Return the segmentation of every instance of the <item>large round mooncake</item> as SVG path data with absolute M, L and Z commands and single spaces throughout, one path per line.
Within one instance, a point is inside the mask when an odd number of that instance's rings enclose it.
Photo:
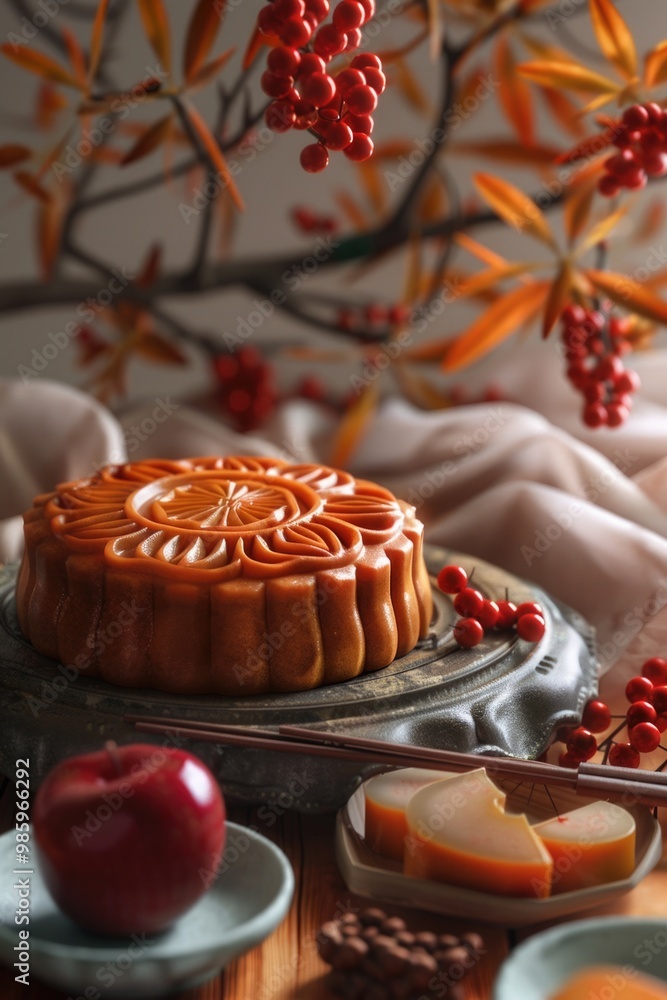
M 178 461 L 153 460 L 104 467 L 92 477 L 61 485 L 55 492 L 37 497 L 25 518 L 25 551 L 16 592 L 19 626 L 35 648 L 86 675 L 97 676 L 118 685 L 155 688 L 171 692 L 240 695 L 307 690 L 380 669 L 411 650 L 428 631 L 433 602 L 422 550 L 423 527 L 412 508 L 382 487 L 328 467 L 255 457 L 209 457 Z

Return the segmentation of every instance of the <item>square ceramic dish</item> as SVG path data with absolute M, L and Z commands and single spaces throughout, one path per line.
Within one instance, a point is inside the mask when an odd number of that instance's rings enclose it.
M 371 850 L 364 840 L 365 818 L 364 790 L 362 784 L 336 816 L 336 856 L 340 870 L 349 889 L 372 899 L 505 926 L 518 927 L 555 919 L 603 904 L 635 887 L 655 866 L 661 858 L 662 846 L 661 827 L 649 808 L 638 805 L 629 808 L 636 821 L 635 867 L 629 878 L 581 890 L 557 894 L 541 899 L 500 896 L 404 875 L 400 864 Z M 555 811 L 543 786 L 523 786 L 508 795 L 508 811 L 525 812 L 531 821 L 550 818 Z M 551 794 L 561 812 L 576 808 L 594 800 L 559 789 Z

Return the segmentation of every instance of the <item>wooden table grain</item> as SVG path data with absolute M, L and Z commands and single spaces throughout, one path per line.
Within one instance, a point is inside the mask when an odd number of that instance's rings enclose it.
M 286 920 L 264 943 L 232 964 L 217 978 L 197 988 L 175 995 L 176 1000 L 337 1000 L 328 987 L 327 967 L 317 955 L 315 936 L 321 924 L 348 906 L 368 905 L 368 901 L 349 892 L 338 871 L 334 855 L 334 816 L 304 816 L 293 812 L 277 813 L 236 808 L 229 811 L 231 820 L 254 828 L 282 848 L 293 866 L 296 883 L 294 900 Z M 450 919 L 419 910 L 391 907 L 391 912 L 403 916 L 411 929 L 429 929 L 461 933 L 465 930 L 478 930 L 484 938 L 485 952 L 466 978 L 466 1000 L 491 1000 L 493 983 L 501 964 L 514 945 L 547 925 L 517 931 L 484 925 L 482 913 L 478 922 Z M 667 918 L 667 849 L 658 867 L 633 891 L 610 904 L 586 912 L 583 916 L 620 914 Z M 68 995 L 33 981 L 27 988 L 15 982 L 11 970 L 0 966 L 0 997 L 4 1000 L 19 1000 L 27 995 L 38 1000 L 61 1000 Z M 5 779 L 0 788 L 0 833 L 12 827 L 14 806 L 13 785 Z

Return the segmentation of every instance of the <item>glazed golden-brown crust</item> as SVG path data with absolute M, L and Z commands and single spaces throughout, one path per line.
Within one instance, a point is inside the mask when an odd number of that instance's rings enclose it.
M 17 609 L 21 628 L 37 650 L 115 684 L 185 693 L 247 694 L 306 690 L 381 668 L 410 650 L 427 631 L 432 612 L 431 592 L 422 552 L 422 526 L 413 509 L 380 486 L 321 465 L 291 465 L 277 459 L 246 457 L 211 457 L 178 461 L 147 461 L 106 467 L 89 479 L 63 484 L 53 493 L 38 497 L 25 516 L 25 552 L 17 589 Z

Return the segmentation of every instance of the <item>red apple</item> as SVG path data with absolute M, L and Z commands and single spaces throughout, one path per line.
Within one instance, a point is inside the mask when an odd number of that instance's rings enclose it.
M 120 746 L 108 744 L 104 750 L 64 760 L 50 772 L 38 790 L 33 809 L 34 841 L 43 878 L 55 902 L 69 917 L 87 929 L 107 934 L 160 931 L 195 903 L 209 886 L 211 873 L 218 868 L 225 840 L 225 805 L 220 789 L 209 769 L 196 756 L 181 750 L 146 744 Z

